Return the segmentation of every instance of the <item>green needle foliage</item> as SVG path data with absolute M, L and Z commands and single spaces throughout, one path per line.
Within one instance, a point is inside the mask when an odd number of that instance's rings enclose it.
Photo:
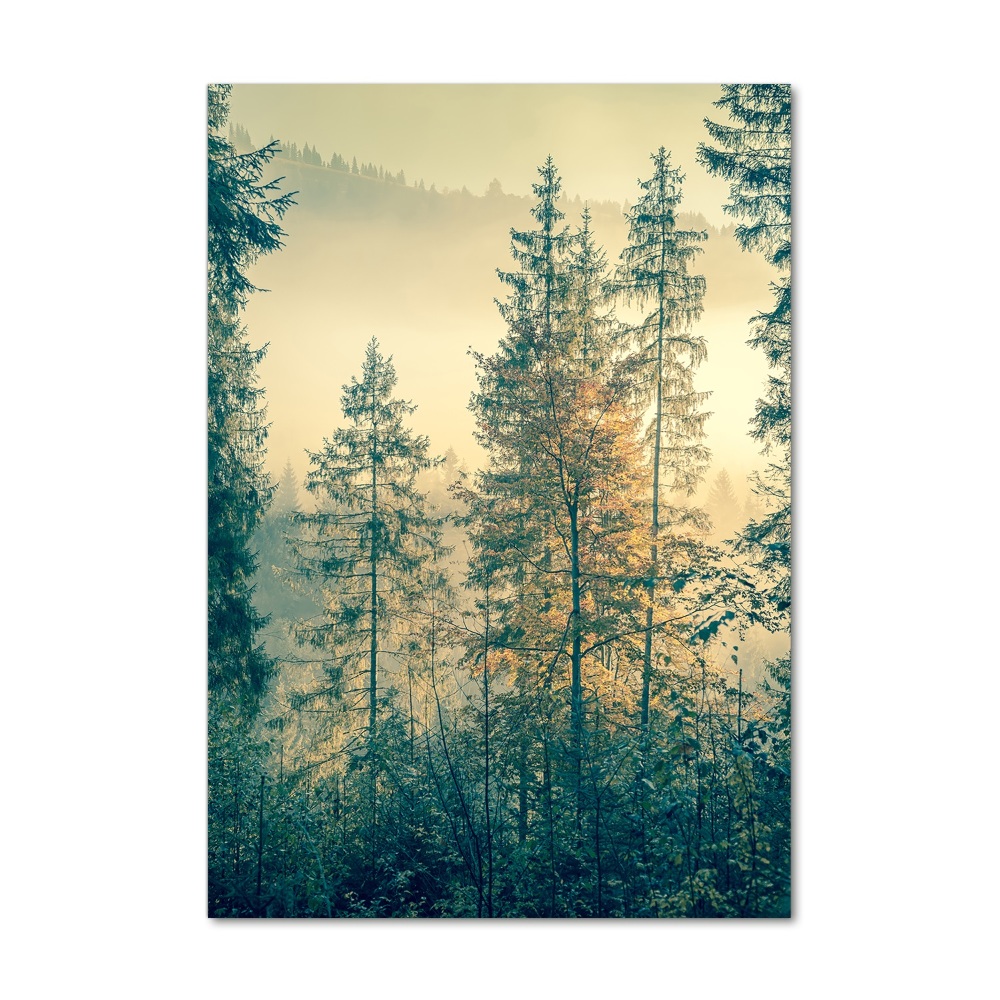
M 257 384 L 257 371 L 265 349 L 251 349 L 241 315 L 255 289 L 246 272 L 259 257 L 281 248 L 280 219 L 293 203 L 292 194 L 277 194 L 279 180 L 264 182 L 261 176 L 276 151 L 274 146 L 239 155 L 223 135 L 228 113 L 229 86 L 212 86 L 208 94 L 208 685 L 214 693 L 226 695 L 252 716 L 273 668 L 256 636 L 267 620 L 252 606 L 253 579 L 257 566 L 250 540 L 270 501 L 272 486 L 264 468 L 267 427 L 263 391 Z
M 722 125 L 705 118 L 705 127 L 715 145 L 699 144 L 698 161 L 711 173 L 731 182 L 729 201 L 723 206 L 726 213 L 741 220 L 734 233 L 743 249 L 761 252 L 774 267 L 787 268 L 791 255 L 791 95 L 789 86 L 780 84 L 723 85 L 723 96 L 714 104 L 728 114 L 730 122 Z
M 750 422 L 751 435 L 761 443 L 763 454 L 773 457 L 769 466 L 755 477 L 755 492 L 762 499 L 766 513 L 746 526 L 736 550 L 749 557 L 763 578 L 758 589 L 766 593 L 778 626 L 787 628 L 791 599 L 791 226 L 791 94 L 789 85 L 724 85 L 723 96 L 715 105 L 729 113 L 730 123 L 721 125 L 706 119 L 704 124 L 715 144 L 699 145 L 699 161 L 712 173 L 731 181 L 730 196 L 723 210 L 741 220 L 735 234 L 743 249 L 761 253 L 781 274 L 771 286 L 775 306 L 752 317 L 749 345 L 763 353 L 771 370 L 764 395 L 757 401 L 756 411 Z
M 790 906 L 790 662 L 736 632 L 764 618 L 755 604 L 738 620 L 729 592 L 777 608 L 780 551 L 766 527 L 779 506 L 758 514 L 743 538 L 758 560 L 734 575 L 706 539 L 709 523 L 691 499 L 707 468 L 704 394 L 693 382 L 708 345 L 696 332 L 706 288 L 696 266 L 706 234 L 677 220 L 684 178 L 661 146 L 627 220 L 628 242 L 612 275 L 588 210 L 567 224 L 560 178 L 551 157 L 539 168 L 530 227 L 510 231 L 511 270 L 500 272 L 503 333 L 492 352 L 474 353 L 476 385 L 470 403 L 485 462 L 466 478 L 453 454 L 439 465 L 411 424 L 416 405 L 398 397 L 395 365 L 372 338 L 356 375 L 343 385 L 331 435 L 310 456 L 301 503 L 290 463 L 275 494 L 263 467 L 267 417 L 256 373 L 264 351 L 251 349 L 240 316 L 254 290 L 248 268 L 281 245 L 280 220 L 291 200 L 262 178 L 273 148 L 237 155 L 222 135 L 226 87 L 210 93 L 209 407 L 210 513 L 209 913 L 216 916 L 749 917 L 788 915 Z M 763 124 L 781 124 L 766 95 L 735 87 L 725 97 L 739 124 L 712 133 L 720 145 L 714 164 L 740 189 L 732 204 L 749 213 L 739 239 L 779 268 L 789 260 L 773 190 L 780 173 L 755 161 Z M 751 430 L 766 447 L 788 451 L 787 417 L 777 389 L 759 405 Z M 784 299 L 755 320 L 755 335 L 781 376 Z M 709 497 L 714 511 L 735 518 L 736 497 L 725 472 Z M 615 317 L 615 299 L 636 307 L 632 326 Z M 372 188 L 368 164 L 341 180 Z M 308 144 L 289 169 L 318 166 Z M 444 533 L 465 558 L 452 564 Z
M 653 175 L 638 184 L 642 194 L 626 215 L 629 238 L 616 273 L 616 288 L 624 300 L 650 310 L 632 333 L 653 374 L 648 383 L 654 402 L 654 415 L 649 442 L 652 454 L 652 490 L 648 600 L 640 713 L 642 728 L 649 728 L 654 632 L 659 577 L 699 571 L 702 560 L 700 533 L 706 526 L 703 512 L 684 503 L 701 482 L 709 461 L 704 425 L 709 415 L 702 407 L 710 394 L 694 390 L 694 372 L 707 356 L 706 341 L 691 330 L 702 314 L 705 278 L 690 271 L 708 233 L 678 228 L 676 214 L 683 196 L 683 174 L 670 164 L 670 154 L 662 147 L 652 155 Z
M 415 487 L 418 473 L 436 463 L 427 454 L 428 438 L 415 435 L 404 423 L 417 407 L 392 395 L 397 379 L 391 358 L 383 357 L 374 338 L 367 347 L 361 375 L 343 387 L 342 410 L 348 425 L 336 430 L 317 453 L 309 453 L 311 465 L 304 486 L 317 499 L 317 510 L 296 515 L 302 530 L 293 545 L 301 575 L 327 584 L 323 619 L 298 626 L 301 640 L 330 650 L 335 658 L 328 670 L 329 692 L 343 693 L 345 677 L 349 691 L 364 692 L 367 704 L 367 743 L 375 742 L 378 714 L 380 658 L 399 654 L 406 644 L 409 606 L 419 600 L 421 572 L 440 550 L 441 519 L 428 514 L 426 496 Z

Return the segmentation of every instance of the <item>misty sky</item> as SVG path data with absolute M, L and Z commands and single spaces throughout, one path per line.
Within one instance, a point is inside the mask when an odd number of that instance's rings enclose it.
M 246 315 L 252 343 L 271 345 L 260 369 L 271 423 L 268 467 L 276 477 L 289 458 L 300 480 L 308 467 L 305 449 L 317 451 L 340 421 L 340 388 L 360 371 L 365 344 L 375 335 L 384 353 L 393 355 L 399 376 L 398 394 L 418 404 L 412 427 L 430 436 L 432 454 L 453 447 L 472 469 L 481 462 L 467 405 L 476 380 L 469 348 L 492 354 L 505 331 L 492 298 L 505 294 L 494 270 L 511 267 L 509 227 L 533 228 L 526 206 L 515 204 L 516 215 L 484 223 L 485 206 L 443 223 L 435 214 L 408 224 L 373 207 L 370 214 L 334 205 L 322 190 L 330 171 L 280 160 L 274 164 L 301 193 L 285 218 L 286 249 L 261 260 L 250 276 L 270 293 L 253 297 Z M 405 173 L 407 181 L 482 194 L 495 176 L 508 194 L 529 195 L 539 165 L 551 152 L 563 179 L 563 192 L 592 200 L 635 201 L 637 178 L 650 176 L 650 152 L 664 144 L 687 175 L 682 211 L 699 212 L 717 227 L 733 222 L 721 211 L 729 186 L 707 175 L 694 159 L 698 143 L 706 139 L 703 117 L 725 120 L 711 104 L 721 92 L 717 86 L 236 85 L 232 93 L 230 121 L 246 128 L 256 146 L 275 138 L 317 148 L 325 160 L 334 152 Z M 762 356 L 746 347 L 749 317 L 769 304 L 768 281 L 774 277 L 755 255 L 743 254 L 733 244 L 706 249 L 704 269 L 709 286 L 699 332 L 708 339 L 709 359 L 696 374 L 696 388 L 711 391 L 708 445 L 713 449 L 712 476 L 725 465 L 742 500 L 746 474 L 766 463 L 745 431 L 768 372 Z M 613 267 L 626 235 L 620 215 L 595 220 L 595 233 Z
M 273 135 L 287 142 L 315 145 L 326 160 L 334 152 L 383 165 L 394 172 L 403 169 L 408 181 L 484 193 L 492 178 L 499 178 L 505 192 L 528 195 L 535 175 L 530 166 L 540 164 L 549 153 L 563 168 L 564 192 L 585 198 L 622 201 L 631 196 L 637 176 L 645 177 L 649 154 L 663 143 L 673 152 L 673 159 L 686 173 L 686 203 L 717 226 L 727 222 L 720 208 L 728 191 L 726 183 L 710 177 L 695 161 L 696 146 L 706 138 L 702 119 L 720 115 L 711 103 L 721 95 L 717 85 L 237 85 L 232 91 L 231 120 L 241 122 L 260 145 Z

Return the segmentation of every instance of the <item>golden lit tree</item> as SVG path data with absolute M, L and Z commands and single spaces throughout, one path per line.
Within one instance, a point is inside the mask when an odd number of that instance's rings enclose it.
M 627 647 L 640 635 L 646 560 L 645 506 L 649 480 L 640 432 L 642 404 L 638 387 L 640 361 L 618 338 L 607 295 L 604 255 L 594 241 L 587 212 L 577 233 L 559 228 L 558 178 L 550 160 L 541 168 L 534 214 L 539 230 L 512 234 L 512 254 L 520 269 L 502 277 L 513 292 L 500 307 L 509 329 L 494 356 L 476 355 L 478 387 L 471 404 L 489 463 L 463 495 L 469 510 L 468 522 L 479 565 L 489 570 L 495 619 L 495 647 L 512 654 L 506 660 L 525 720 L 533 719 L 542 775 L 541 810 L 549 828 L 551 912 L 555 912 L 555 829 L 562 819 L 554 815 L 553 801 L 560 783 L 576 804 L 571 817 L 578 841 L 582 822 L 587 720 L 585 692 L 597 699 L 609 684 L 609 649 Z

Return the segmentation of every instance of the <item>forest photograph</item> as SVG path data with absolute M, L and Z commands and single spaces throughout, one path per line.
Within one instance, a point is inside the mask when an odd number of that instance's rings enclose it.
M 207 913 L 209 917 L 666 918 L 789 918 L 792 911 L 791 637 L 791 92 L 789 84 L 211 85 L 207 89 Z

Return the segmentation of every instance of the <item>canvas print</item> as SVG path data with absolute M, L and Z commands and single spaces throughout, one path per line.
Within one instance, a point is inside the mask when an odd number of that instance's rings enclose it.
M 662 85 L 239 85 L 207 87 L 208 915 L 212 917 L 659 918 L 771 918 L 791 915 L 791 93 L 788 84 Z

